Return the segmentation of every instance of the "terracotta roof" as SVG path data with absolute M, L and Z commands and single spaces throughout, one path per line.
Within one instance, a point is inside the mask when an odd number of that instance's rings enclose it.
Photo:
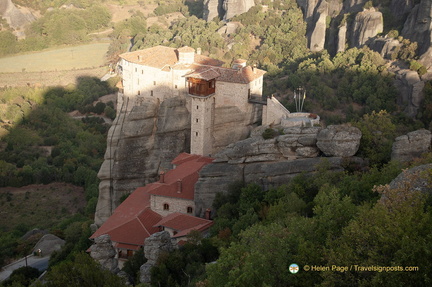
M 218 72 L 216 68 L 207 66 L 203 66 L 205 67 L 200 67 L 196 69 L 190 73 L 184 76 L 187 78 L 195 78 L 202 79 L 207 81 L 218 78 L 220 75 Z
M 174 230 L 178 232 L 173 238 L 185 236 L 193 230 L 203 231 L 209 228 L 213 225 L 213 221 L 185 214 L 179 213 L 172 213 L 161 220 L 155 224 L 155 227 L 163 226 Z
M 176 49 L 180 52 L 185 53 L 195 53 L 195 49 L 191 47 L 187 46 L 186 46 Z
M 138 245 L 143 245 L 145 238 L 158 231 L 158 230 L 152 226 L 162 218 L 160 215 L 150 209 L 150 196 L 147 192 L 152 188 L 151 184 L 146 186 L 138 188 L 121 204 L 117 207 L 112 215 L 108 219 L 90 238 L 95 238 L 104 234 L 109 234 L 112 241 L 123 243 Z
M 186 153 L 182 153 L 173 160 L 172 162 L 178 165 L 175 169 L 168 171 L 164 174 L 164 183 L 156 182 L 138 188 L 122 203 L 116 208 L 114 212 L 108 219 L 90 238 L 92 239 L 104 234 L 109 234 L 112 241 L 120 244 L 137 246 L 143 246 L 144 240 L 152 234 L 159 231 L 156 224 L 162 220 L 162 216 L 150 209 L 150 198 L 151 194 L 174 197 L 178 198 L 193 199 L 194 195 L 194 186 L 198 178 L 198 171 L 205 165 L 213 161 L 213 159 L 197 155 L 191 155 Z M 177 194 L 177 180 L 182 179 L 182 192 Z
M 195 155 L 188 156 L 184 155 L 173 160 L 173 162 L 181 162 L 176 168 L 168 171 L 164 175 L 164 182 L 162 183 L 158 182 L 152 183 L 156 187 L 149 190 L 149 194 L 161 196 L 169 197 L 192 200 L 194 199 L 194 187 L 199 177 L 199 172 L 203 166 L 213 161 L 213 159 L 206 157 Z M 181 192 L 178 192 L 178 181 L 181 181 Z
M 178 49 L 159 45 L 154 47 L 149 48 L 132 52 L 124 53 L 120 55 L 120 58 L 124 59 L 129 62 L 148 66 L 165 70 L 169 70 L 169 66 L 178 69 L 185 69 L 184 64 L 178 64 L 178 51 L 183 50 L 183 49 L 190 52 L 195 50 L 193 48 L 187 47 L 183 47 Z M 224 62 L 201 55 L 194 54 L 194 63 L 200 65 L 221 66 Z
M 167 66 L 172 66 L 177 63 L 178 59 L 177 54 L 175 49 L 173 48 L 162 46 L 157 46 L 149 48 L 132 52 L 124 53 L 120 55 L 120 58 L 127 60 L 129 62 L 145 65 L 161 69 Z

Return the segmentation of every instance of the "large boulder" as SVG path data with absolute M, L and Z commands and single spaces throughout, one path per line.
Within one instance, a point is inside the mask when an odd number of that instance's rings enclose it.
M 175 245 L 171 242 L 170 234 L 166 231 L 161 231 L 153 234 L 145 240 L 144 247 L 144 255 L 146 259 L 147 257 L 147 262 L 140 267 L 140 282 L 145 283 L 149 283 L 151 280 L 151 268 L 156 265 L 159 258 L 162 254 L 170 252 L 175 249 Z
M 114 273 L 118 273 L 120 271 L 118 267 L 118 260 L 115 258 L 117 253 L 108 234 L 105 234 L 95 238 L 94 243 L 90 248 L 90 256 L 95 260 L 100 263 L 102 267 Z
M 420 191 L 424 193 L 432 194 L 432 187 L 430 173 L 432 169 L 432 164 L 427 164 L 418 166 L 405 170 L 396 177 L 389 185 L 390 189 L 403 189 L 408 186 L 410 190 Z
M 317 145 L 320 150 L 327 156 L 344 157 L 349 157 L 355 155 L 358 150 L 360 145 L 360 141 L 362 134 L 358 128 L 346 125 L 331 125 L 324 129 L 320 130 L 317 136 Z
M 431 146 L 431 132 L 425 129 L 422 129 L 397 137 L 392 147 L 392 151 L 391 160 L 397 160 L 403 162 L 409 161 L 415 158 L 420 156 L 429 150 Z
M 65 243 L 65 240 L 62 239 L 52 234 L 45 234 L 37 243 L 33 248 L 33 252 L 41 256 L 46 256 L 50 255 L 55 251 L 59 251 Z

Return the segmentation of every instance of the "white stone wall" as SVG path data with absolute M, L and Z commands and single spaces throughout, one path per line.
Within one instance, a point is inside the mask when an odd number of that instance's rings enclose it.
M 207 156 L 211 154 L 212 150 L 212 142 L 213 144 L 212 135 L 213 129 L 214 107 L 215 97 L 216 96 L 212 95 L 204 98 L 196 96 L 192 96 L 191 105 L 191 153 L 194 154 L 204 155 Z
M 272 98 L 267 98 L 267 105 L 263 107 L 262 124 L 262 125 L 279 124 L 280 124 L 282 119 L 289 117 L 290 113 L 275 97 L 270 97 Z
M 186 78 L 182 76 L 190 70 L 175 70 L 168 67 L 162 70 L 158 68 L 151 67 L 129 62 L 123 59 L 122 58 L 121 63 L 123 70 L 123 77 L 124 94 L 126 97 L 133 98 L 141 96 L 153 96 L 163 101 L 165 98 L 178 96 L 186 93 Z
M 248 96 L 250 84 L 246 84 L 232 83 L 216 81 L 216 108 L 226 106 L 234 106 L 238 107 L 242 112 L 247 111 L 248 104 Z
M 155 195 L 151 195 L 151 209 L 159 214 L 163 217 L 175 212 L 179 212 L 182 213 L 187 214 L 187 209 L 188 207 L 192 207 L 192 211 L 191 215 L 194 215 L 195 211 L 195 205 L 193 200 L 180 199 L 176 198 L 160 196 Z M 169 210 L 164 210 L 164 204 L 168 204 L 169 206 Z

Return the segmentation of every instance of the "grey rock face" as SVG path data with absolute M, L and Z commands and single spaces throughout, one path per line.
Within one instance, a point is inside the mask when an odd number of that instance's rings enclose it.
M 326 20 L 328 16 L 328 5 L 326 1 L 322 1 L 320 5 L 317 9 L 314 15 L 315 21 L 314 20 L 315 26 L 310 36 L 310 47 L 311 51 L 320 51 L 324 49 L 326 30 Z
M 360 130 L 358 128 L 354 127 L 339 125 L 341 126 L 329 126 L 325 129 L 323 129 L 318 133 L 317 138 L 317 145 L 320 150 L 327 156 L 344 157 L 348 157 L 352 156 L 357 152 L 360 145 L 360 140 L 362 135 Z
M 396 52 L 397 51 L 397 47 L 401 46 L 401 44 L 397 39 L 391 38 L 384 38 L 380 37 L 375 39 L 368 44 L 369 48 L 379 53 L 382 57 L 386 59 L 390 59 L 392 58 L 392 54 Z
M 153 266 L 156 265 L 157 261 L 161 254 L 173 251 L 175 248 L 174 244 L 172 244 L 170 236 L 167 231 L 163 231 L 154 234 L 149 237 L 145 240 L 144 247 L 144 255 L 148 261 L 140 267 L 140 282 L 145 283 L 149 283 L 151 280 L 151 275 L 150 271 Z
M 108 134 L 108 144 L 104 162 L 97 176 L 102 180 L 99 186 L 99 196 L 95 218 L 95 223 L 100 226 L 110 215 L 117 206 L 122 195 L 130 193 L 136 188 L 156 180 L 160 170 L 172 168 L 170 163 L 178 154 L 189 150 L 190 140 L 190 114 L 186 107 L 186 99 L 182 97 L 170 98 L 160 103 L 155 98 L 145 97 L 134 106 L 130 111 L 120 111 Z
M 403 188 L 407 185 L 409 185 L 410 189 L 417 190 L 422 192 L 431 193 L 432 191 L 432 185 L 430 181 L 430 177 L 428 175 L 432 168 L 432 164 L 426 164 L 424 165 L 417 166 L 404 171 L 395 178 L 389 185 L 391 189 L 398 189 Z
M 90 248 L 90 256 L 95 260 L 100 263 L 103 267 L 112 272 L 115 273 L 119 272 L 118 263 L 117 259 L 115 259 L 116 253 L 109 235 L 105 234 L 95 238 L 95 242 Z
M 367 10 L 357 14 L 355 18 L 354 23 L 352 35 L 352 46 L 359 47 L 368 42 L 372 38 L 383 31 L 383 20 L 382 13 L 375 11 Z
M 207 165 L 201 170 L 199 179 L 195 186 L 196 216 L 204 216 L 205 210 L 212 207 L 212 203 L 217 192 L 227 192 L 230 186 L 236 182 L 257 183 L 265 189 L 287 183 L 294 177 L 302 173 L 314 173 L 317 169 L 317 165 L 323 160 L 327 160 L 332 170 L 342 170 L 347 162 L 363 165 L 363 160 L 358 158 L 345 158 L 353 155 L 358 150 L 361 133 L 357 128 L 334 126 L 324 134 L 330 135 L 327 138 L 323 136 L 323 144 L 340 152 L 333 151 L 337 155 L 325 159 L 318 157 L 320 151 L 317 146 L 319 140 L 317 135 L 321 134 L 321 127 L 296 127 L 284 129 L 283 134 L 271 139 L 263 139 L 262 134 L 267 127 L 259 127 L 251 132 L 251 138 L 232 144 L 217 154 L 212 164 Z
M 431 19 L 432 13 L 432 2 L 428 0 L 421 0 L 420 3 L 413 8 L 406 21 L 402 30 L 401 35 L 405 38 L 409 39 L 413 42 L 418 42 L 418 50 L 420 55 L 424 54 L 430 47 L 432 42 L 431 36 L 432 30 L 432 23 Z
M 6 19 L 7 23 L 13 28 L 17 30 L 34 21 L 37 18 L 27 9 L 18 9 L 11 0 L 2 0 L 0 4 L 0 16 Z
M 430 149 L 431 145 L 431 140 L 432 136 L 430 131 L 425 129 L 414 131 L 402 136 L 397 137 L 394 143 L 393 143 L 391 159 L 401 161 L 409 161 L 417 157 L 426 152 Z
M 225 11 L 224 20 L 226 20 L 230 19 L 235 16 L 246 12 L 252 7 L 255 5 L 254 0 L 223 0 L 223 8 Z
M 203 7 L 203 19 L 207 21 L 212 21 L 215 17 L 219 17 L 221 16 L 222 8 L 222 0 L 204 0 Z
M 405 106 L 404 112 L 411 117 L 415 117 L 420 107 L 420 105 L 424 97 L 422 91 L 424 87 L 425 83 L 421 80 L 417 72 L 409 70 L 396 70 L 395 85 L 399 92 L 398 104 L 401 106 Z

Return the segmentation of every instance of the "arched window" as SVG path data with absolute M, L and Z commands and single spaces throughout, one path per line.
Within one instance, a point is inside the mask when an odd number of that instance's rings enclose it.
M 163 210 L 169 210 L 169 204 L 165 203 L 163 205 Z
M 193 208 L 189 206 L 188 208 L 187 206 L 187 213 L 192 213 L 193 212 Z

